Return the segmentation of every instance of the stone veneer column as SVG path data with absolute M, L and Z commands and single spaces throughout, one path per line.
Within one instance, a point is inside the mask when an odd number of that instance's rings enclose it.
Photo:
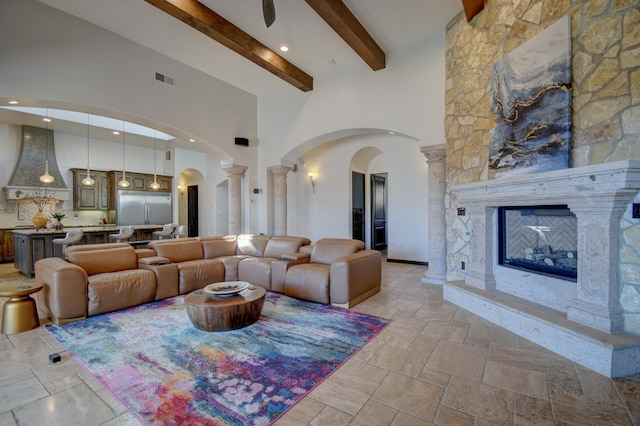
M 268 168 L 273 177 L 273 190 L 274 212 L 274 235 L 287 235 L 287 184 L 286 180 L 287 174 L 293 168 L 289 167 L 280 165 L 282 166 L 273 166 Z
M 624 321 L 619 302 L 618 254 L 620 226 L 620 219 L 628 200 L 614 195 L 608 196 L 604 195 L 591 202 L 578 201 L 569 203 L 569 208 L 577 217 L 578 236 L 577 247 L 579 259 L 576 297 L 568 308 L 567 318 L 577 322 L 608 333 L 618 333 L 624 329 Z
M 428 187 L 429 213 L 428 221 L 429 227 L 429 252 L 428 267 L 421 281 L 427 284 L 443 285 L 446 280 L 446 274 L 447 270 L 446 261 L 446 244 L 445 195 L 446 184 L 445 175 L 445 144 L 421 147 L 421 152 L 425 155 L 429 169 Z
M 248 167 L 234 164 L 222 166 L 222 169 L 227 172 L 227 177 L 229 182 L 228 189 L 228 202 L 229 206 L 228 231 L 229 234 L 238 234 L 242 232 L 241 199 L 241 179 Z

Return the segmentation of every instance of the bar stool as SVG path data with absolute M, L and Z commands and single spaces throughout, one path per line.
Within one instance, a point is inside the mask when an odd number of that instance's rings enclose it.
M 73 245 L 77 243 L 82 239 L 83 235 L 83 229 L 75 229 L 67 232 L 65 238 L 61 238 L 53 239 L 52 242 L 54 245 L 54 253 L 56 253 L 56 257 L 64 258 L 64 252 L 67 246 Z M 60 249 L 57 248 L 60 247 Z
M 162 230 L 160 231 L 155 231 L 152 233 L 154 241 L 155 240 L 173 238 L 172 235 L 171 235 L 176 225 L 172 223 L 170 224 L 166 224 L 164 225 Z
M 186 237 L 187 235 L 187 226 L 185 225 L 178 225 L 172 233 L 172 237 L 176 239 Z
M 132 237 L 134 232 L 134 226 L 125 226 L 121 227 L 118 234 L 110 234 L 109 236 L 109 240 L 115 242 L 121 242 L 126 241 Z

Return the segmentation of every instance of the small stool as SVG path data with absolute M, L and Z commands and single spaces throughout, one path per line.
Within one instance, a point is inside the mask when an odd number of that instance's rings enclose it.
M 10 299 L 5 302 L 3 309 L 2 325 L 1 332 L 4 334 L 12 334 L 30 330 L 40 326 L 35 300 L 28 295 L 38 292 L 43 288 L 43 284 L 34 283 L 34 284 L 21 283 L 19 284 L 0 285 L 0 297 L 7 297 Z

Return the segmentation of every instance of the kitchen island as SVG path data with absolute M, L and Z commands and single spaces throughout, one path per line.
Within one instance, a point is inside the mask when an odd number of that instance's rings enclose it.
M 55 246 L 52 241 L 57 238 L 64 238 L 67 231 L 74 229 L 82 229 L 84 235 L 78 244 L 98 244 L 109 243 L 109 235 L 118 233 L 120 227 L 113 225 L 107 225 L 103 226 L 75 227 L 68 227 L 63 230 L 37 230 L 32 228 L 26 229 L 17 229 L 12 231 L 14 246 L 14 264 L 15 268 L 25 275 L 31 277 L 35 275 L 34 265 L 37 260 L 48 257 L 62 257 L 59 248 L 56 253 Z M 135 227 L 135 231 L 131 241 L 142 241 L 151 240 L 154 232 L 162 229 L 162 225 L 140 225 Z

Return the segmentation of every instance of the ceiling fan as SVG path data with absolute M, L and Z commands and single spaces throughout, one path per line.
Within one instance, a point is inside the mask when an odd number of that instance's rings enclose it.
M 273 0 L 262 0 L 263 14 L 265 22 L 267 28 L 271 26 L 275 20 L 275 10 Z

